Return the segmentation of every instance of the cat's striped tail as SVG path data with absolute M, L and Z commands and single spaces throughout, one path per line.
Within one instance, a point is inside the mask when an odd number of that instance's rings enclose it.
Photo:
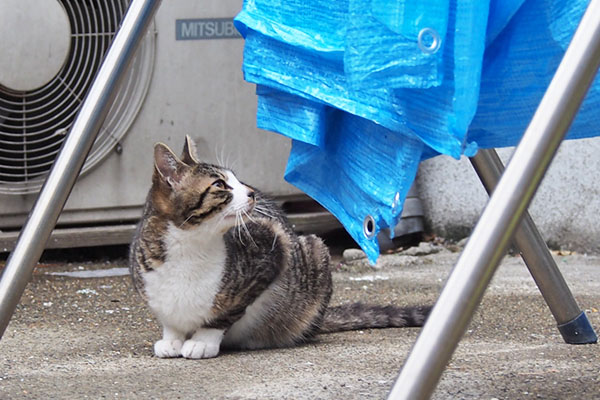
M 391 305 L 384 306 L 378 305 L 371 305 L 360 303 L 351 303 L 327 308 L 324 315 L 319 331 L 322 333 L 328 333 L 353 330 L 378 328 L 401 327 L 419 327 L 423 325 L 431 309 L 431 306 L 400 307 Z

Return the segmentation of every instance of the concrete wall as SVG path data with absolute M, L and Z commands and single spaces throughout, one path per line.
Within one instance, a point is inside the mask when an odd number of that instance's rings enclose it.
M 564 142 L 543 181 L 530 207 L 530 212 L 540 231 L 551 247 L 573 250 L 581 252 L 600 252 L 600 138 Z M 458 161 L 446 156 L 440 156 L 421 163 L 417 180 L 419 189 L 419 194 L 424 207 L 426 224 L 429 230 L 441 236 L 457 240 L 468 235 L 475 224 L 487 201 L 487 195 L 468 159 L 464 157 Z M 499 149 L 499 153 L 506 165 L 512 153 L 513 148 Z

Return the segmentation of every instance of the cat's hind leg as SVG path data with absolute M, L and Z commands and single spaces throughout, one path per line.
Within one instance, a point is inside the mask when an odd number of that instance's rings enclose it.
M 208 328 L 201 328 L 196 331 L 191 338 L 185 341 L 181 349 L 181 355 L 186 358 L 191 359 L 213 358 L 217 356 L 220 349 L 220 345 L 224 335 L 224 330 Z
M 168 326 L 164 325 L 163 328 L 163 339 L 159 340 L 154 345 L 154 351 L 156 356 L 160 358 L 169 358 L 180 357 L 182 354 L 181 350 L 185 339 L 185 334 L 182 333 Z

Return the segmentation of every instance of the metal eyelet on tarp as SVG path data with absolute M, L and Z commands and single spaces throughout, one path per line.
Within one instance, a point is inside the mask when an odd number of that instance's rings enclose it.
M 418 35 L 418 45 L 422 52 L 429 54 L 434 54 L 440 49 L 441 45 L 441 39 L 437 31 L 431 28 L 427 27 L 421 30 Z
M 363 223 L 363 232 L 364 236 L 368 239 L 373 239 L 376 235 L 376 224 L 375 220 L 371 215 L 367 215 L 364 220 Z

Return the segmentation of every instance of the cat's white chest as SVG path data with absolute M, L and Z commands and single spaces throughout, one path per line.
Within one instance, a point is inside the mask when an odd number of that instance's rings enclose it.
M 164 264 L 153 271 L 144 274 L 145 290 L 148 300 L 148 304 L 162 324 L 184 333 L 192 332 L 202 326 L 205 322 L 213 317 L 212 308 L 215 296 L 220 289 L 226 258 L 226 249 L 222 236 L 211 238 L 201 231 L 185 231 L 171 226 L 166 237 L 167 258 Z

